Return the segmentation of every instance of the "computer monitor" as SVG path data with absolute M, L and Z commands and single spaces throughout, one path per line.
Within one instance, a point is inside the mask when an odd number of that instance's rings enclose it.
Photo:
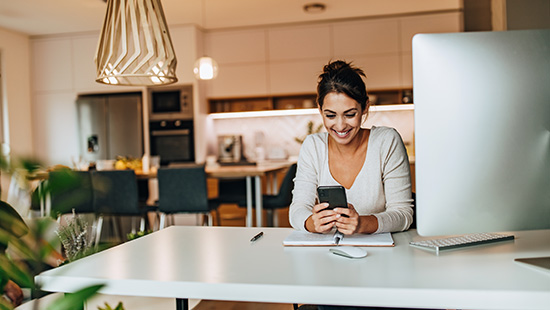
M 427 236 L 542 229 L 550 229 L 550 29 L 540 30 L 431 34 L 418 34 L 413 39 L 413 72 L 415 115 L 415 138 L 417 227 L 419 234 Z

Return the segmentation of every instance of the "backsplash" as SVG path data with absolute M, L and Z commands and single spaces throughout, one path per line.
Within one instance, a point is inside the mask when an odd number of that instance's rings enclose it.
M 267 158 L 279 157 L 282 151 L 287 156 L 298 156 L 301 144 L 294 139 L 298 138 L 302 139 L 307 135 L 308 122 L 313 121 L 314 129 L 322 124 L 322 117 L 318 114 L 316 115 L 266 116 L 251 118 L 217 119 L 209 120 L 208 125 L 209 139 L 207 155 L 217 155 L 217 135 L 242 135 L 243 147 L 243 154 L 250 162 L 255 160 L 255 149 L 260 143 L 263 147 Z M 363 127 L 368 128 L 372 126 L 386 126 L 395 128 L 401 135 L 409 151 L 409 155 L 413 155 L 412 150 L 414 130 L 414 111 L 382 111 L 370 113 Z M 321 131 L 325 131 L 323 126 Z

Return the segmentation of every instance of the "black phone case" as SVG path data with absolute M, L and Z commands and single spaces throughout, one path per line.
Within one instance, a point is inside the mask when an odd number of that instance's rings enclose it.
M 332 209 L 338 207 L 347 208 L 347 202 L 345 190 L 344 186 L 318 186 L 317 191 L 319 200 L 321 203 L 326 202 L 330 203 L 328 209 Z

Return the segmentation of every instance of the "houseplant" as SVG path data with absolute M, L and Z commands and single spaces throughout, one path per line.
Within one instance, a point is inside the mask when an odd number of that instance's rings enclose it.
M 0 244 L 1 248 L 0 259 L 0 293 L 4 294 L 7 283 L 14 283 L 19 286 L 29 288 L 34 292 L 40 292 L 40 287 L 34 283 L 34 276 L 46 269 L 55 266 L 55 262 L 59 257 L 57 250 L 59 242 L 59 238 L 47 239 L 47 233 L 56 222 L 50 217 L 35 218 L 28 225 L 14 209 L 6 202 L 0 200 Z M 50 304 L 47 309 L 65 310 L 74 309 L 83 309 L 84 301 L 95 294 L 104 285 L 95 285 L 83 289 L 75 293 L 67 294 Z M 37 162 L 30 160 L 22 160 L 15 162 L 10 162 L 4 157 L 0 156 L 0 168 L 2 172 L 10 174 L 16 173 L 20 176 L 20 180 L 27 180 L 39 170 L 40 166 Z M 0 297 L 0 310 L 12 310 L 15 305 Z M 50 189 L 46 185 L 46 190 L 39 193 L 37 199 L 43 199 Z M 39 309 L 39 298 L 34 304 L 34 309 Z M 62 211 L 54 208 L 52 214 L 57 214 Z M 9 244 L 10 249 L 6 250 Z

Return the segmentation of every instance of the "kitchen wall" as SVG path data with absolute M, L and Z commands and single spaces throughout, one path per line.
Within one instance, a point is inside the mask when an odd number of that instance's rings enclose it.
M 462 31 L 462 12 L 455 11 L 407 16 L 362 19 L 295 25 L 275 26 L 228 30 L 210 31 L 205 33 L 205 51 L 219 62 L 220 70 L 218 78 L 209 82 L 207 89 L 209 98 L 227 98 L 292 94 L 315 94 L 318 73 L 329 60 L 342 59 L 352 62 L 365 71 L 368 90 L 378 90 L 412 88 L 412 38 L 416 33 L 453 32 Z M 254 147 L 257 134 L 264 134 L 267 154 L 272 150 L 283 150 L 290 156 L 298 155 L 300 144 L 294 141 L 295 137 L 305 135 L 308 121 L 321 124 L 321 117 L 317 115 L 227 119 L 213 119 L 209 122 L 207 155 L 217 155 L 217 135 L 234 134 L 242 135 L 246 154 L 249 159 L 254 158 Z M 363 126 L 369 127 L 373 125 L 395 127 L 408 145 L 413 146 L 414 111 L 373 112 Z
M 320 114 L 314 114 L 312 115 L 278 116 L 257 117 L 253 118 L 218 119 L 209 120 L 212 134 L 210 140 L 208 151 L 208 155 L 217 155 L 217 142 L 216 136 L 229 134 L 234 135 L 242 135 L 244 147 L 243 152 L 247 159 L 253 161 L 257 158 L 255 156 L 256 136 L 259 134 L 264 136 L 263 146 L 268 157 L 270 152 L 278 155 L 282 150 L 286 156 L 291 157 L 298 155 L 301 144 L 295 141 L 295 137 L 303 139 L 307 133 L 308 122 L 312 121 L 315 129 L 323 123 Z M 370 112 L 366 121 L 364 122 L 363 127 L 368 128 L 374 126 L 387 126 L 395 128 L 401 135 L 405 144 L 410 147 L 409 155 L 413 155 L 414 115 L 413 111 L 386 111 L 382 112 Z M 325 131 L 323 126 L 321 131 Z
M 17 156 L 29 156 L 33 155 L 32 123 L 31 118 L 31 102 L 30 65 L 29 61 L 30 57 L 30 44 L 29 37 L 26 35 L 6 30 L 0 28 L 0 53 L 1 85 L 0 85 L 2 97 L 0 101 L 2 103 L 3 117 L 2 123 L 4 136 L 1 141 L 11 144 L 11 153 Z
M 34 140 L 35 157 L 45 165 L 63 164 L 71 166 L 73 157 L 79 155 L 77 125 L 76 99 L 79 94 L 87 94 L 146 91 L 145 87 L 114 86 L 95 83 L 95 70 L 94 56 L 99 34 L 94 32 L 65 35 L 42 36 L 31 38 L 29 50 L 31 55 L 32 90 L 26 92 L 32 94 L 32 125 Z M 192 73 L 193 62 L 202 49 L 199 44 L 201 33 L 195 26 L 185 25 L 170 28 L 172 38 L 178 62 L 176 73 L 178 78 L 178 84 L 194 84 L 195 89 L 199 89 Z M 198 90 L 194 98 L 195 112 L 200 113 L 206 113 L 204 108 L 200 109 L 200 104 L 205 101 L 204 96 Z M 147 96 L 144 96 L 144 131 L 148 132 L 147 103 Z M 200 136 L 195 136 L 200 150 L 207 149 L 201 143 Z M 198 114 L 196 120 L 198 127 L 204 126 Z M 148 150 L 148 136 L 144 142 L 144 147 Z
M 15 157 L 31 157 L 33 154 L 33 145 L 31 111 L 31 100 L 30 65 L 29 61 L 30 55 L 30 41 L 29 36 L 0 28 L 0 101 L 2 112 L 2 119 L 0 123 L 2 127 L 2 136 L 0 141 L 10 145 L 11 154 Z M 2 174 L 0 179 L 1 199 L 5 201 L 7 195 L 10 180 L 9 176 Z

